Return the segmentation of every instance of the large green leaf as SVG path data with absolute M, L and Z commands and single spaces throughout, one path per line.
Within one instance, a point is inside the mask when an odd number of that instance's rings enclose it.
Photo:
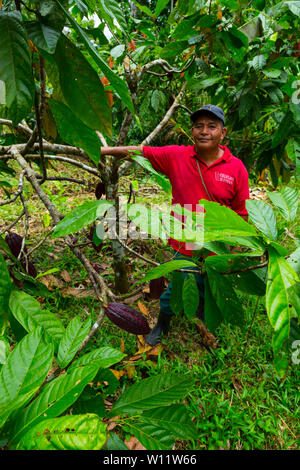
M 162 187 L 166 193 L 171 194 L 172 190 L 171 184 L 170 183 L 168 179 L 162 174 L 158 172 L 154 169 L 149 161 L 145 158 L 141 156 L 137 155 L 131 157 L 131 159 L 137 163 L 148 172 L 150 173 L 150 175 L 156 183 Z
M 55 0 L 67 17 L 70 23 L 75 30 L 78 34 L 80 38 L 85 45 L 89 53 L 95 62 L 99 67 L 103 73 L 107 78 L 112 86 L 118 94 L 125 105 L 131 112 L 133 114 L 135 114 L 133 103 L 126 82 L 122 80 L 119 76 L 115 74 L 102 58 L 100 56 L 96 48 L 82 29 L 69 13 L 64 8 L 58 0 Z
M 101 17 L 105 19 L 113 30 L 118 24 L 122 32 L 128 35 L 128 26 L 126 21 L 124 12 L 121 5 L 115 0 L 99 0 L 95 3 L 95 0 L 87 0 L 87 2 L 91 7 L 94 4 L 96 4 L 96 8 L 98 8 L 102 14 Z
M 274 330 L 273 342 L 273 346 L 275 353 L 280 349 L 284 342 L 289 337 L 289 332 L 291 309 L 289 302 L 289 298 L 288 289 L 297 282 L 299 282 L 299 278 L 286 259 L 280 256 L 274 248 L 270 247 L 269 250 L 269 265 L 267 286 L 266 295 L 266 307 L 269 320 Z
M 98 370 L 98 366 L 93 364 L 72 369 L 69 373 L 65 373 L 45 385 L 38 397 L 33 401 L 15 417 L 12 435 L 13 437 L 10 444 L 10 448 L 14 448 L 18 442 L 27 431 L 40 422 L 46 419 L 56 417 L 60 415 L 76 401 L 87 384 L 93 380 Z
M 85 203 L 71 211 L 57 224 L 55 228 L 52 236 L 53 238 L 62 237 L 76 232 L 82 228 L 94 222 L 97 218 L 102 216 L 113 204 L 103 200 L 98 200 L 94 201 L 86 202 Z
M 93 162 L 97 165 L 100 158 L 100 141 L 95 131 L 83 123 L 82 120 L 75 116 L 68 106 L 63 103 L 50 99 L 49 104 L 52 112 L 60 135 L 64 141 L 71 145 L 81 148 L 86 151 L 86 152 Z
M 191 419 L 184 405 L 175 405 L 177 404 L 165 407 L 160 407 L 149 411 L 145 411 L 142 415 L 140 420 L 143 422 L 151 423 L 159 427 L 167 430 L 175 437 L 183 439 L 196 439 L 198 431 Z
M 290 254 L 287 260 L 291 266 L 296 272 L 300 277 L 300 247 L 298 247 L 294 252 Z
M 42 327 L 46 333 L 46 339 L 52 340 L 57 345 L 59 344 L 60 340 L 64 333 L 65 329 L 60 319 L 50 311 L 42 310 L 39 302 L 25 292 L 13 289 L 9 298 L 9 306 L 12 313 L 17 320 L 24 328 L 28 332 L 34 331 L 38 327 Z
M 255 229 L 234 211 L 227 207 L 223 206 L 216 202 L 208 201 L 203 199 L 199 201 L 199 205 L 205 209 L 204 224 L 204 241 L 207 242 L 209 241 L 226 240 L 234 239 L 236 237 L 253 237 L 257 236 Z
M 186 375 L 170 374 L 165 374 L 145 379 L 135 384 L 126 390 L 121 397 L 114 405 L 111 412 L 113 416 L 126 414 L 130 414 L 170 404 L 176 400 L 179 400 L 185 396 L 193 387 L 193 380 Z
M 80 318 L 76 315 L 68 324 L 64 334 L 61 339 L 59 346 L 57 357 L 57 363 L 61 368 L 65 368 L 69 362 L 73 359 L 80 345 L 87 335 L 91 327 L 91 320 L 88 318 L 85 322 L 81 322 Z
M 121 361 L 125 356 L 125 354 L 117 350 L 110 347 L 101 347 L 90 352 L 83 355 L 75 361 L 70 365 L 69 370 L 76 367 L 83 365 L 91 364 L 95 362 L 99 368 L 107 368 Z
M 204 278 L 204 296 L 205 300 L 204 305 L 204 311 L 205 323 L 208 329 L 214 334 L 216 330 L 221 323 L 223 319 L 221 312 L 217 304 L 214 296 L 210 287 L 207 275 Z
M 276 241 L 277 237 L 277 233 L 276 218 L 273 210 L 271 206 L 264 202 L 259 200 L 246 200 L 246 207 L 250 218 L 257 228 L 259 230 L 270 240 Z
M 244 316 L 245 318 L 243 307 L 234 290 L 230 281 L 223 275 L 218 273 L 214 270 L 207 267 L 207 274 L 210 288 L 215 300 L 219 310 L 224 320 L 229 323 L 236 325 L 242 325 L 244 322 Z
M 268 196 L 274 205 L 280 212 L 285 219 L 289 221 L 294 220 L 297 214 L 297 211 L 299 199 L 299 191 L 295 188 L 286 187 L 281 188 L 280 192 L 275 191 L 273 192 L 267 192 Z
M 30 39 L 37 48 L 50 54 L 54 53 L 56 48 L 57 42 L 61 33 L 45 24 L 41 21 L 27 21 L 25 25 L 28 35 Z
M 99 130 L 106 135 L 111 135 L 112 124 L 111 115 L 111 110 L 106 97 L 103 85 L 98 75 L 79 49 L 69 40 L 63 35 L 57 43 L 56 51 L 54 57 L 59 69 L 59 76 L 60 86 L 65 100 L 68 106 L 77 118 L 82 121 L 88 128 Z
M 10 293 L 12 282 L 3 256 L 0 252 L 0 315 L 2 315 L 6 313 L 7 312 L 9 295 Z
M 41 332 L 41 328 L 37 328 L 32 332 L 24 337 L 9 355 L 6 362 L 3 366 L 0 373 L 0 427 L 12 411 L 21 406 L 32 396 L 43 382 L 51 366 L 53 358 L 53 346 L 45 343 Z
M 15 125 L 28 115 L 34 102 L 35 85 L 31 71 L 31 64 L 29 47 L 27 34 L 22 22 L 22 18 L 20 12 L 14 11 L 0 11 L 0 80 L 5 81 L 6 91 L 6 103 L 9 113 L 9 117 Z
M 83 415 L 65 416 L 58 418 L 48 419 L 41 422 L 36 425 L 26 433 L 17 445 L 17 450 L 98 450 L 102 448 L 106 440 L 106 426 L 96 414 L 87 414 Z
M 182 286 L 183 287 L 184 278 L 182 273 L 177 271 L 174 271 L 172 275 L 172 286 L 169 304 L 172 311 L 176 314 L 178 314 L 183 311 Z
M 169 431 L 165 429 L 150 422 L 138 421 L 139 422 L 130 423 L 129 427 L 131 431 L 137 438 L 140 443 L 148 450 L 171 450 L 174 444 L 175 438 L 171 435 Z
M 188 274 L 185 278 L 183 283 L 182 292 L 183 307 L 185 315 L 190 319 L 194 317 L 196 313 L 199 303 L 199 291 L 196 280 L 195 281 L 195 276 Z
M 158 278 L 166 275 L 175 270 L 185 268 L 197 267 L 196 263 L 186 260 L 175 260 L 160 265 L 147 272 L 145 276 L 142 280 L 138 281 L 138 283 L 145 282 L 149 280 Z

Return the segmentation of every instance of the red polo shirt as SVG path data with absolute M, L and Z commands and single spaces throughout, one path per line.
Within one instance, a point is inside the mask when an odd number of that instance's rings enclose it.
M 144 157 L 148 159 L 152 165 L 154 169 L 164 174 L 169 178 L 172 188 L 172 204 L 179 204 L 182 206 L 186 204 L 191 204 L 195 212 L 199 199 L 205 199 L 210 200 L 203 186 L 197 165 L 196 159 L 198 160 L 204 182 L 213 201 L 217 202 L 230 208 L 240 215 L 247 215 L 247 211 L 245 205 L 245 200 L 249 198 L 249 190 L 248 173 L 244 165 L 241 160 L 232 155 L 228 148 L 220 145 L 220 148 L 224 150 L 223 156 L 209 166 L 196 154 L 194 146 L 185 146 L 172 145 L 161 147 L 154 147 L 144 146 L 143 151 Z M 175 250 L 187 255 L 192 255 L 192 250 L 187 248 L 186 244 L 170 239 L 169 243 Z

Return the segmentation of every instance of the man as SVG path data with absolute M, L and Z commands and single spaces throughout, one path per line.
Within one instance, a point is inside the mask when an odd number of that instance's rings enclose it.
M 154 168 L 168 177 L 172 186 L 172 204 L 189 205 L 195 211 L 200 198 L 214 201 L 231 208 L 247 221 L 247 213 L 244 200 L 249 199 L 249 187 L 247 170 L 241 161 L 232 155 L 227 147 L 220 145 L 226 134 L 225 120 L 223 110 L 215 105 L 205 105 L 191 115 L 192 126 L 191 133 L 195 145 L 183 146 L 173 145 L 162 147 L 134 146 L 118 147 L 106 147 L 101 150 L 102 155 L 111 155 L 122 158 L 134 151 L 139 151 L 144 157 L 148 159 Z M 162 334 L 167 334 L 171 317 L 173 313 L 170 307 L 170 298 L 172 286 L 172 281 L 160 299 L 160 312 L 157 323 L 153 329 L 146 337 L 146 341 L 153 346 L 159 342 Z M 170 239 L 170 244 L 176 253 L 176 259 L 188 259 L 192 254 L 192 248 L 187 244 Z M 202 277 L 199 273 L 195 275 L 202 302 L 202 311 L 198 312 L 200 317 L 203 318 L 204 285 Z

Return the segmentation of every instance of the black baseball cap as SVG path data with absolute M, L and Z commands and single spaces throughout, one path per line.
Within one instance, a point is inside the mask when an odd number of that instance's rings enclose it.
M 198 110 L 193 113 L 192 113 L 190 117 L 193 123 L 195 122 L 200 115 L 206 112 L 212 113 L 213 115 L 222 121 L 225 126 L 225 118 L 223 110 L 219 107 L 214 105 L 209 104 L 202 107 Z

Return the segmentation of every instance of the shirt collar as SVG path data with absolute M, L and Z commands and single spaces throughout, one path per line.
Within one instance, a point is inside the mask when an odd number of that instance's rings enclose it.
M 227 162 L 231 160 L 232 156 L 231 152 L 230 151 L 227 146 L 219 145 L 219 146 L 224 152 L 223 156 L 218 160 L 217 161 L 221 160 Z M 197 157 L 201 159 L 201 156 L 197 155 L 195 150 L 195 146 L 190 146 L 189 152 L 189 156 L 192 157 Z

